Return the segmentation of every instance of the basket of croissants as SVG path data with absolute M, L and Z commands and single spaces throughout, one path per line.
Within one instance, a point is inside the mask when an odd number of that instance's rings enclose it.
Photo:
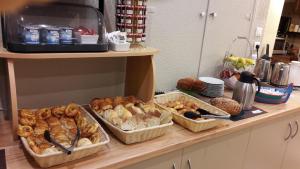
M 119 96 L 114 98 L 102 98 L 104 99 L 97 98 L 93 99 L 90 103 L 90 107 L 97 117 L 102 120 L 112 133 L 120 140 L 126 144 L 129 144 L 146 141 L 160 136 L 166 133 L 167 128 L 173 124 L 172 119 L 172 113 L 164 109 L 153 103 L 145 103 L 141 100 L 133 96 L 125 97 L 121 97 Z
M 29 153 L 41 167 L 48 167 L 74 160 L 93 154 L 101 150 L 105 144 L 106 144 L 110 141 L 107 134 L 95 119 L 80 106 L 74 103 L 71 103 L 66 106 L 60 106 L 36 109 L 19 109 L 19 124 L 17 133 L 21 138 L 21 140 L 25 148 Z

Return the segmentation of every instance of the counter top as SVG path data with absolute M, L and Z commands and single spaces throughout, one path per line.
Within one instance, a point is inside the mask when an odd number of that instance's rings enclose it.
M 111 133 L 109 133 L 111 141 L 104 149 L 104 150 L 94 155 L 78 160 L 53 167 L 53 168 L 66 169 L 86 169 L 99 168 L 103 169 L 110 168 L 120 168 L 170 152 L 181 149 L 202 141 L 209 140 L 235 132 L 260 124 L 264 122 L 279 118 L 299 112 L 300 114 L 300 91 L 294 91 L 288 102 L 284 104 L 274 105 L 255 103 L 255 107 L 262 109 L 268 113 L 235 122 L 230 122 L 228 125 L 197 133 L 193 133 L 176 124 L 169 128 L 168 132 L 163 136 L 146 142 L 130 145 L 126 145 L 117 140 Z M 38 166 L 30 155 L 22 148 L 22 144 L 13 146 L 5 147 L 6 152 L 7 168 L 20 168 L 25 169 L 34 168 L 38 168 Z M 230 96 L 230 92 L 226 92 L 226 96 Z

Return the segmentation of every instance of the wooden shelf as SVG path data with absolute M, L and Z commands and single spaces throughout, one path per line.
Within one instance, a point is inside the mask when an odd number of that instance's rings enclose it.
M 93 52 L 89 53 L 90 52 L 82 53 L 16 53 L 10 52 L 5 49 L 4 48 L 0 49 L 0 56 L 1 58 L 14 59 L 61 59 L 82 58 L 101 58 L 118 57 L 122 57 L 143 56 L 152 56 L 158 53 L 158 49 L 148 47 L 146 48 L 133 48 L 126 52 L 116 52 L 112 51 L 104 52 L 96 52 L 98 53 Z

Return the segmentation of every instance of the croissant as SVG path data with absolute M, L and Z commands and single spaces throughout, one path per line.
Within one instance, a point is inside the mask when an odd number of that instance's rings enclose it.
M 33 131 L 32 127 L 30 126 L 24 126 L 18 125 L 18 127 L 17 134 L 22 137 L 27 137 L 31 135 L 32 135 Z
M 37 115 L 38 119 L 43 119 L 44 120 L 50 117 L 51 115 L 51 109 L 49 108 L 42 108 L 43 109 L 39 109 L 37 112 Z
M 69 117 L 74 117 L 80 112 L 80 108 L 77 104 L 73 103 L 71 103 L 66 107 L 65 111 L 65 115 Z
M 58 106 L 60 107 L 55 107 L 51 109 L 51 111 L 54 116 L 58 118 L 64 115 L 65 113 L 65 111 L 66 107 L 64 106 Z

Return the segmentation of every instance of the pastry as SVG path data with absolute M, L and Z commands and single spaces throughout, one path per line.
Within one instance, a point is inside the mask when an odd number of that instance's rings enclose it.
M 22 117 L 19 119 L 19 123 L 22 125 L 27 126 L 32 126 L 32 127 L 36 124 L 36 120 L 35 116 L 28 116 L 26 117 Z
M 50 128 L 54 127 L 55 126 L 60 126 L 61 124 L 61 123 L 58 118 L 51 116 L 53 117 L 51 117 L 46 120 Z
M 55 107 L 51 109 L 52 115 L 58 118 L 59 118 L 65 114 L 65 111 L 66 107 L 64 106 L 57 106 L 59 107 Z
M 101 139 L 100 133 L 98 132 L 94 133 L 91 137 L 90 135 L 90 139 L 93 144 L 99 143 Z
M 49 108 L 44 108 L 37 110 L 36 114 L 37 112 L 37 119 L 43 119 L 44 120 L 50 117 L 51 117 L 51 109 Z
M 87 138 L 82 138 L 80 139 L 79 139 L 77 143 L 77 147 L 81 147 L 91 145 L 93 144 L 92 141 Z
M 87 121 L 86 117 L 82 116 L 84 115 L 80 115 L 76 117 L 76 121 L 77 127 L 81 129 L 82 128 L 83 128 L 87 125 Z
M 35 113 L 30 110 L 26 109 L 21 109 L 23 110 L 19 110 L 19 114 L 21 118 L 34 117 L 35 115 L 33 114 Z
M 34 134 L 36 135 L 40 135 L 44 134 L 45 131 L 49 129 L 47 122 L 43 120 L 37 120 L 36 125 L 34 129 Z
M 225 98 L 215 98 L 210 100 L 211 105 L 212 105 L 232 115 L 236 115 L 240 114 L 240 113 L 242 109 L 241 110 L 241 105 L 237 102 L 231 99 Z
M 93 99 L 90 103 L 91 107 L 94 111 L 99 112 L 101 110 L 100 103 L 104 100 L 97 98 Z
M 60 151 L 43 137 L 46 130 L 50 132 L 52 138 L 57 142 L 65 146 L 66 147 L 70 147 L 72 141 L 75 137 L 77 133 L 77 127 L 81 128 L 82 136 L 89 140 L 91 144 L 100 142 L 101 137 L 98 129 L 99 125 L 96 123 L 91 123 L 89 124 L 84 112 L 81 112 L 81 107 L 73 103 L 72 103 L 67 106 L 60 106 L 48 108 L 42 108 L 36 111 L 37 112 L 27 109 L 23 109 L 19 111 L 19 121 L 20 125 L 18 127 L 17 134 L 22 137 L 26 138 L 28 144 L 32 151 L 38 154 L 50 154 Z M 111 104 L 113 103 L 112 99 L 104 99 L 105 102 Z M 122 122 L 121 118 L 118 124 Z
M 124 103 L 125 101 L 125 99 L 123 97 L 119 96 L 118 96 L 114 98 L 113 101 L 113 107 L 115 107 Z
M 76 104 L 75 103 L 71 103 L 66 107 L 65 114 L 66 116 L 71 117 L 75 117 L 80 111 L 80 107 Z
M 33 130 L 31 126 L 24 126 L 18 125 L 18 127 L 17 134 L 22 137 L 27 137 L 33 134 Z
M 119 105 L 115 107 L 114 110 L 118 115 L 118 117 L 119 117 L 124 121 L 132 117 L 132 116 L 131 112 L 126 109 L 123 105 Z
M 85 127 L 81 129 L 81 137 L 89 137 L 98 131 L 98 126 L 99 128 L 98 124 L 94 123 L 91 124 L 91 123 L 85 126 Z

